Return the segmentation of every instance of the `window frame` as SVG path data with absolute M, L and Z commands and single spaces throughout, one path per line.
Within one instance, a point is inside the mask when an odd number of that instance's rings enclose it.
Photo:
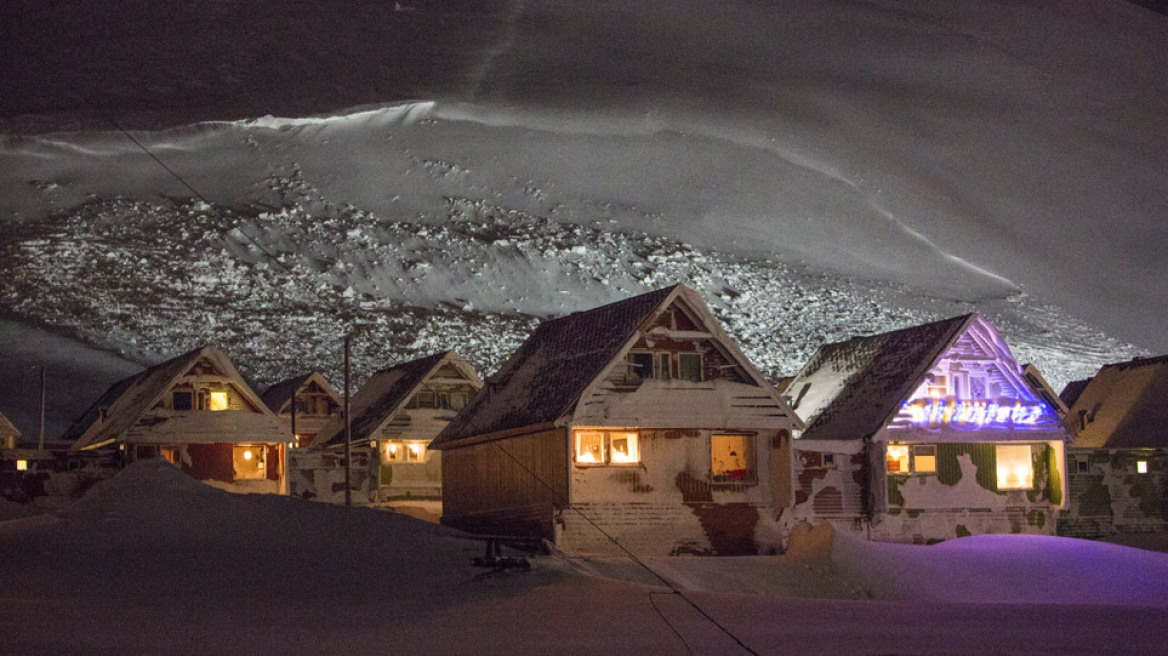
M 247 481 L 266 480 L 268 476 L 267 459 L 267 450 L 266 445 L 262 444 L 248 443 L 237 443 L 232 445 L 233 471 L 233 481 Z M 259 458 L 258 475 L 241 476 L 238 468 L 236 465 L 237 452 L 249 449 L 258 454 Z M 239 456 L 244 458 L 246 461 L 246 456 Z
M 1037 480 L 1035 474 L 1033 449 L 1031 443 L 1007 444 L 996 443 L 994 452 L 995 460 L 995 488 L 999 491 L 1030 491 L 1036 489 Z M 1029 467 L 1029 485 L 1020 484 L 1009 486 L 1002 486 L 1002 476 L 1003 450 L 1018 450 L 1026 448 L 1027 457 L 1026 461 Z
M 886 457 L 885 474 L 893 476 L 922 476 L 937 475 L 937 443 L 913 443 L 900 442 L 896 443 L 887 443 L 885 447 Z M 890 457 L 893 448 L 902 448 L 906 450 L 906 470 L 890 471 L 887 464 L 892 461 Z M 919 471 L 917 463 L 917 449 L 933 449 L 932 456 L 920 454 L 922 458 L 932 457 L 934 462 L 931 470 Z M 896 461 L 901 460 L 897 457 Z
M 708 453 L 710 457 L 710 463 L 708 478 L 712 485 L 749 485 L 758 483 L 758 451 L 756 443 L 757 435 L 748 433 L 720 433 L 710 433 Z M 745 459 L 747 467 L 745 469 L 747 473 L 745 478 L 735 480 L 731 478 L 718 479 L 714 469 L 714 443 L 717 438 L 742 438 L 743 442 L 749 449 Z M 727 469 L 724 471 L 740 471 Z
M 195 410 L 195 402 L 196 398 L 193 390 L 172 390 L 171 395 L 171 409 L 175 411 L 181 411 L 183 412 Z M 186 407 L 182 408 L 178 407 L 177 399 L 180 395 L 184 395 L 187 398 Z
M 699 351 L 694 352 L 679 352 L 676 354 L 677 358 L 677 379 L 680 380 L 695 383 L 706 382 L 705 367 L 705 358 L 703 353 Z M 696 370 L 697 376 L 696 380 L 686 377 L 683 372 L 682 357 L 692 357 L 697 359 L 697 366 Z
M 571 430 L 572 448 L 572 461 L 574 466 L 581 467 L 633 467 L 642 465 L 642 458 L 640 446 L 640 431 L 632 429 L 580 428 Z M 600 459 L 596 461 L 580 460 L 581 448 L 580 437 L 586 434 L 590 435 L 595 434 L 600 434 Z M 627 450 L 633 454 L 632 459 L 625 461 L 614 461 L 613 457 L 612 436 L 614 435 L 632 436 L 631 448 Z

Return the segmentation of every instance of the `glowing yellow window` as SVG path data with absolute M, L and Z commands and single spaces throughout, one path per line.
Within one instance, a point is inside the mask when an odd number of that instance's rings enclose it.
M 228 399 L 227 392 L 223 391 L 214 391 L 209 393 L 209 399 L 208 410 L 215 411 L 228 410 Z
M 753 437 L 748 435 L 711 435 L 711 481 L 716 482 L 734 482 L 751 481 L 755 479 L 754 449 Z
M 404 450 L 405 462 L 412 463 L 418 463 L 425 462 L 425 456 L 426 446 L 421 443 L 409 443 Z
M 936 445 L 915 445 L 912 447 L 913 461 L 913 473 L 936 473 Z
M 895 445 L 889 444 L 887 450 L 887 469 L 888 473 L 910 473 L 909 462 L 909 449 L 907 445 Z
M 619 433 L 609 433 L 610 447 L 610 459 L 613 464 L 626 464 L 639 462 L 638 444 L 637 440 L 638 436 L 636 432 L 623 432 Z
M 402 443 L 394 441 L 384 441 L 382 444 L 382 457 L 384 462 L 403 462 L 405 457 L 404 454 L 405 449 Z
M 28 461 L 23 459 L 16 461 L 16 471 L 28 471 Z
M 266 451 L 263 445 L 234 445 L 233 451 L 234 480 L 249 480 L 264 479 L 266 475 Z
M 604 454 L 604 433 L 597 431 L 581 431 L 576 433 L 576 463 L 601 463 L 605 461 Z
M 996 445 L 997 477 L 997 489 L 1002 490 L 1017 490 L 1032 489 L 1034 485 L 1033 465 L 1030 445 Z
M 1136 464 L 1137 473 L 1142 474 L 1146 474 L 1148 471 L 1148 462 L 1145 460 L 1138 460 Z

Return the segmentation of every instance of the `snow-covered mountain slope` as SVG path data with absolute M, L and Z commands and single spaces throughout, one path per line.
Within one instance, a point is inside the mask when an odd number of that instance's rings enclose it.
M 363 374 L 420 351 L 457 346 L 488 372 L 540 317 L 578 310 L 677 280 L 700 287 L 768 374 L 788 374 L 822 341 L 976 309 L 1000 324 L 1021 360 L 1034 360 L 1057 384 L 1140 350 L 1168 351 L 1161 308 L 1168 304 L 1163 228 L 1168 168 L 1168 21 L 1148 11 L 1120 2 L 938 4 L 929 2 L 701 3 L 648 2 L 605 4 L 434 1 L 303 5 L 276 13 L 257 2 L 128 2 L 117 13 L 88 3 L 15 1 L 1 8 L 4 33 L 17 56 L 0 63 L 15 92 L 0 99 L 0 202 L 4 313 L 150 361 L 203 341 L 222 341 L 261 384 L 316 364 L 335 367 L 340 318 L 290 275 L 339 303 L 362 305 L 370 343 L 361 347 Z M 263 260 L 245 234 L 280 254 L 295 274 Z M 152 131 L 117 132 L 112 123 Z

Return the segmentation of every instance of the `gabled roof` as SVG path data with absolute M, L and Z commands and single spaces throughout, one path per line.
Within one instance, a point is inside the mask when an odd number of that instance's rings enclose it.
M 754 382 L 769 393 L 773 390 L 719 327 L 698 293 L 682 285 L 676 285 L 542 323 L 493 377 L 488 378 L 487 385 L 430 445 L 433 449 L 473 437 L 505 434 L 509 431 L 552 425 L 574 411 L 576 405 L 613 363 L 629 349 L 643 326 L 679 298 L 701 315 L 704 326 Z M 775 402 L 790 416 L 785 403 L 775 394 Z
M 432 374 L 446 364 L 455 365 L 472 383 L 480 384 L 481 380 L 473 368 L 454 351 L 435 354 L 378 371 L 366 382 L 350 401 L 351 427 L 351 438 L 354 442 L 371 440 L 384 423 L 404 405 Z M 329 423 L 322 431 L 317 441 L 310 448 L 334 447 L 344 442 L 344 417 L 338 417 Z
M 262 394 L 261 399 L 273 413 L 279 415 L 291 400 L 294 392 L 301 393 L 313 382 L 317 383 L 336 403 L 341 404 L 341 398 L 318 370 L 282 381 L 271 386 Z
M 1152 358 L 1138 358 L 1130 361 L 1105 365 L 1087 383 L 1070 406 L 1064 421 L 1066 428 L 1075 436 L 1071 446 L 1077 448 L 1168 448 L 1168 355 Z
M 974 319 L 974 315 L 964 315 L 949 319 L 866 337 L 857 337 L 820 347 L 786 389 L 793 410 L 808 424 L 800 439 L 811 440 L 854 440 L 869 437 L 886 425 L 898 411 L 902 402 L 916 390 L 934 363 Z
M 242 378 L 225 353 L 213 346 L 203 346 L 154 366 L 116 383 L 72 425 L 62 439 L 75 441 L 74 448 L 80 449 L 122 439 L 147 410 L 151 409 L 180 377 L 203 358 L 209 359 L 234 382 L 237 389 L 262 413 L 272 416 L 268 409 Z M 105 409 L 105 419 L 100 417 Z M 272 425 L 279 430 L 278 424 Z
M 15 438 L 19 438 L 21 432 L 0 412 L 0 436 L 12 436 Z
M 1069 382 L 1059 394 L 1060 398 L 1068 409 L 1075 404 L 1079 397 L 1091 381 L 1091 378 Z

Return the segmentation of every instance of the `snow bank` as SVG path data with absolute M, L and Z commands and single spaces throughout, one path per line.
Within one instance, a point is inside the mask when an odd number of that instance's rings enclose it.
M 1070 538 L 1020 535 L 994 535 L 965 537 L 930 546 L 918 546 L 864 541 L 845 534 L 837 534 L 832 559 L 840 571 L 859 580 L 874 596 L 887 599 L 993 604 L 1004 603 L 1146 606 L 1168 607 L 1168 554 Z

